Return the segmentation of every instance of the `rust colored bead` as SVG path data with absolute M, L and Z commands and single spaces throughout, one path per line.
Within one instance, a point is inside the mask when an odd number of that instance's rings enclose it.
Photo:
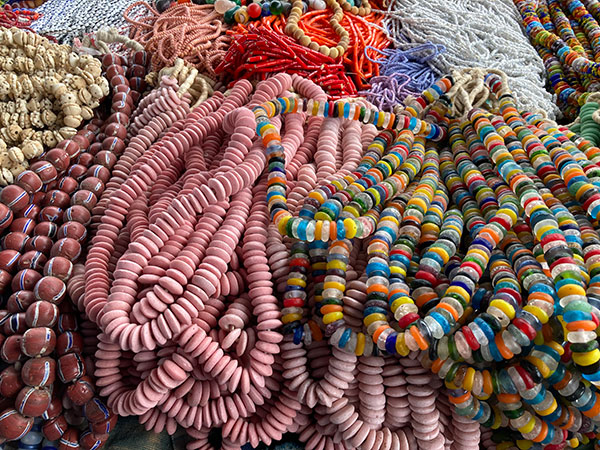
M 57 371 L 59 377 L 63 383 L 68 383 L 76 380 L 85 375 L 85 369 L 83 361 L 80 354 L 76 353 L 70 353 L 59 357 Z
M 21 254 L 17 251 L 12 249 L 8 249 L 0 251 L 0 269 L 4 270 L 10 273 L 14 273 L 17 269 L 19 260 L 21 258 Z
M 45 388 L 39 388 L 31 386 L 24 386 L 17 395 L 15 402 L 16 409 L 23 415 L 29 417 L 39 417 L 45 412 L 49 405 L 51 400 L 51 394 L 49 390 Z
M 33 269 L 40 272 L 47 261 L 47 257 L 41 252 L 33 250 L 23 254 L 19 259 L 18 264 L 18 269 L 21 270 L 28 268 Z
M 62 219 L 64 222 L 71 221 L 75 221 L 81 223 L 85 226 L 89 225 L 91 218 L 91 214 L 89 210 L 85 207 L 80 205 L 75 205 L 67 209 L 64 213 Z
M 60 356 L 70 353 L 82 353 L 84 346 L 84 342 L 82 337 L 80 333 L 73 331 L 66 331 L 58 336 L 56 348 L 57 354 Z
M 59 440 L 58 450 L 78 450 L 81 448 L 79 444 L 79 432 L 75 428 L 69 427 L 67 430 Z
M 42 427 L 42 432 L 45 438 L 51 441 L 57 440 L 64 434 L 68 427 L 67 421 L 62 414 L 61 414 L 46 422 Z
M 52 399 L 46 411 L 42 415 L 43 420 L 49 420 L 53 419 L 57 417 L 62 413 L 63 409 L 61 398 L 60 398 L 55 394 Z
M 20 439 L 31 430 L 34 422 L 34 418 L 26 418 L 17 411 L 13 409 L 10 409 L 0 412 L 0 437 L 9 440 L 18 440 Z
M 9 230 L 16 232 L 21 232 L 26 234 L 31 235 L 36 225 L 35 221 L 29 218 L 22 217 L 20 218 L 16 218 L 12 223 Z
M 21 350 L 22 335 L 13 335 L 7 337 L 4 342 L 0 351 L 0 356 L 5 363 L 13 364 L 18 361 L 23 357 Z
M 87 172 L 87 167 L 84 166 L 80 164 L 73 164 L 67 171 L 68 176 L 70 176 L 74 178 L 79 182 L 81 181 Z
M 47 261 L 44 267 L 44 276 L 52 276 L 61 279 L 64 283 L 68 280 L 72 273 L 73 267 L 73 263 L 67 259 L 63 257 L 54 257 Z
M 30 195 L 23 188 L 18 185 L 12 185 L 4 187 L 0 193 L 0 202 L 7 206 L 14 212 L 20 211 L 28 205 L 30 201 Z
M 89 154 L 92 154 L 90 155 L 95 156 L 103 147 L 101 142 L 94 142 L 90 147 Z
M 92 132 L 91 135 L 87 132 L 83 131 L 82 133 L 79 133 L 72 137 L 71 140 L 78 144 L 80 148 L 81 151 L 84 151 L 88 149 L 95 136 Z M 80 152 L 79 157 L 81 154 Z
M 81 245 L 75 239 L 69 238 L 64 238 L 57 241 L 53 246 L 50 253 L 51 257 L 61 256 L 66 258 L 73 262 L 77 260 L 81 253 Z
M 41 358 L 33 358 L 26 361 L 21 369 L 21 378 L 24 383 L 29 386 L 39 386 L 37 387 L 51 386 L 54 382 L 56 378 L 56 364 L 55 360 L 49 357 L 43 357 Z
M 105 69 L 114 64 L 116 65 L 120 65 L 124 64 L 122 59 L 119 55 L 115 54 L 107 54 L 103 56 L 102 61 L 102 65 Z
M 22 290 L 32 290 L 36 284 L 42 277 L 38 272 L 32 269 L 23 269 L 16 274 L 12 281 L 11 288 L 12 286 L 13 291 Z
M 45 255 L 49 255 L 53 244 L 53 242 L 51 238 L 47 236 L 34 236 L 26 242 L 24 250 L 27 251 L 33 250 L 37 250 L 45 254 Z
M 63 312 L 59 317 L 58 325 L 58 329 L 61 334 L 67 331 L 78 331 L 78 325 L 76 316 L 74 314 Z M 66 302 L 61 305 L 62 310 L 71 305 L 69 302 Z
M 39 220 L 41 221 L 58 222 L 63 212 L 63 209 L 57 206 L 45 206 L 40 212 L 39 216 Z
M 102 422 L 110 418 L 111 414 L 109 408 L 105 405 L 103 401 L 98 398 L 93 398 L 92 400 L 85 404 L 83 409 L 85 417 L 92 423 Z
M 51 276 L 45 276 L 40 279 L 33 289 L 36 298 L 41 301 L 46 301 L 59 305 L 66 295 L 66 285 L 61 279 Z
M 7 321 L 3 325 L 3 331 L 5 335 L 9 335 L 22 334 L 27 328 L 25 317 L 25 313 L 21 312 L 13 313 Z
M 6 250 L 8 249 L 15 250 L 19 252 L 23 251 L 24 247 L 26 243 L 29 238 L 29 236 L 24 233 L 20 232 L 9 232 L 2 240 L 2 248 Z
M 10 208 L 4 204 L 0 203 L 0 230 L 6 229 L 7 228 L 11 225 L 13 218 L 13 214 Z
M 94 161 L 95 164 L 100 164 L 106 167 L 110 170 L 113 168 L 117 161 L 117 157 L 112 151 L 102 150 L 95 156 Z
M 43 222 L 39 222 L 34 229 L 33 234 L 37 236 L 46 236 L 51 238 L 55 237 L 58 230 L 58 227 L 56 223 L 48 221 Z
M 121 75 L 125 75 L 125 71 L 123 67 L 120 65 L 116 64 L 112 64 L 106 68 L 105 75 L 109 80 L 116 76 Z
M 29 327 L 52 327 L 57 323 L 59 315 L 59 310 L 57 305 L 46 301 L 36 301 L 27 308 L 25 319 L 26 322 Z
M 39 205 L 35 204 L 29 204 L 27 207 L 17 213 L 15 217 L 18 218 L 23 217 L 35 220 L 39 217 L 39 213 L 41 212 L 41 208 Z
M 44 201 L 43 206 L 56 206 L 64 210 L 65 208 L 69 206 L 70 202 L 70 195 L 58 189 L 53 190 L 48 192 L 45 197 Z
M 71 206 L 79 205 L 83 206 L 87 208 L 91 211 L 97 203 L 98 200 L 96 196 L 93 192 L 86 190 L 78 190 L 71 198 Z
M 69 167 L 71 160 L 69 153 L 64 150 L 60 148 L 54 148 L 46 153 L 45 160 L 53 164 L 56 169 L 59 173 L 65 171 Z
M 81 147 L 78 142 L 72 139 L 66 139 L 57 144 L 57 148 L 62 149 L 68 154 L 70 159 L 72 160 L 78 156 L 81 151 Z
M 108 435 L 114 428 L 117 422 L 117 417 L 115 414 L 111 414 L 109 418 L 99 422 L 93 422 L 90 424 L 90 428 L 93 433 L 97 435 Z
M 85 226 L 78 222 L 70 221 L 60 226 L 57 236 L 60 239 L 67 237 L 72 238 L 76 240 L 81 243 L 84 241 L 87 235 L 87 230 Z
M 67 390 L 67 394 L 69 398 L 74 404 L 78 406 L 82 406 L 92 399 L 94 395 L 94 390 L 91 378 L 86 376 L 79 379 L 72 384 L 68 386 Z
M 86 431 L 81 434 L 80 439 L 80 443 L 81 447 L 85 450 L 98 450 L 104 446 L 105 441 L 105 437 L 100 437 L 96 435 L 89 431 Z
M 44 184 L 47 184 L 57 179 L 57 171 L 53 164 L 46 161 L 38 161 L 31 165 L 30 169 L 38 175 Z
M 9 366 L 0 372 L 0 396 L 7 398 L 12 398 L 16 396 L 23 386 L 23 382 L 19 373 L 14 366 Z
M 90 177 L 95 177 L 101 180 L 105 185 L 109 180 L 111 175 L 109 170 L 105 167 L 99 164 L 95 164 L 88 169 L 87 176 Z
M 33 292 L 28 290 L 20 290 L 12 294 L 7 301 L 7 310 L 12 313 L 26 312 L 31 305 L 36 301 L 35 296 Z
M 40 191 L 43 185 L 43 183 L 41 179 L 36 173 L 31 170 L 27 170 L 22 172 L 17 176 L 16 183 L 26 191 L 30 194 Z
M 47 327 L 37 327 L 28 329 L 23 333 L 23 337 L 21 341 L 21 351 L 26 355 L 30 357 L 42 356 L 46 356 L 53 352 L 56 345 L 56 335 L 52 329 Z
M 89 191 L 93 193 L 99 199 L 104 189 L 104 182 L 100 179 L 96 177 L 88 177 L 80 183 L 80 189 Z
M 8 272 L 1 269 L 0 270 L 0 293 L 3 293 L 6 288 L 11 284 L 13 276 Z
M 62 191 L 69 195 L 70 195 L 75 192 L 78 188 L 78 182 L 73 177 L 67 176 L 66 177 L 62 177 L 58 182 L 58 186 L 57 187 Z

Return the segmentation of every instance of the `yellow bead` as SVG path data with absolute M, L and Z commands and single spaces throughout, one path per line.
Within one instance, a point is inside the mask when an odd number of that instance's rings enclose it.
M 285 236 L 287 233 L 286 229 L 287 223 L 291 218 L 291 215 L 287 215 L 283 217 L 282 217 L 278 224 L 278 229 L 281 235 Z
M 325 202 L 325 198 L 318 192 L 317 191 L 313 191 L 309 193 L 308 197 L 311 198 L 316 199 L 321 204 L 323 204 Z M 329 217 L 328 215 L 327 217 Z
M 600 360 L 600 349 L 595 349 L 590 352 L 582 353 L 572 353 L 572 357 L 574 362 L 579 365 L 583 366 L 587 366 L 591 365 Z
M 295 321 L 299 321 L 302 319 L 302 315 L 300 314 L 287 314 L 282 317 L 282 322 L 285 323 L 290 323 Z
M 326 264 L 326 268 L 329 269 L 336 269 L 343 270 L 345 271 L 347 267 L 347 264 L 340 260 L 334 259 L 332 260 L 327 262 Z
M 476 372 L 474 368 L 470 367 L 466 370 L 465 377 L 464 376 L 462 388 L 466 391 L 471 392 L 472 390 L 473 385 Z
M 316 213 L 315 214 L 314 218 L 315 220 L 324 221 L 331 221 L 331 217 L 325 212 L 319 211 Z
M 549 318 L 545 311 L 544 311 L 540 308 L 539 307 L 528 304 L 522 309 L 532 314 L 537 318 L 539 319 L 542 324 L 544 324 L 548 322 Z
M 356 346 L 355 353 L 357 356 L 361 356 L 363 354 L 365 346 L 365 335 L 362 333 L 358 333 L 357 336 L 357 342 Z
M 306 282 L 303 280 L 299 278 L 288 278 L 287 283 L 289 285 L 293 286 L 297 286 L 306 287 Z
M 343 313 L 341 312 L 333 312 L 331 313 L 325 314 L 323 317 L 323 323 L 325 324 L 329 324 L 335 322 L 335 321 L 343 319 Z
M 414 302 L 412 298 L 405 296 L 407 297 L 401 297 L 395 300 L 394 301 L 391 306 L 391 309 L 393 313 L 403 304 L 414 304 Z
M 497 308 L 506 314 L 510 321 L 514 318 L 516 313 L 514 307 L 507 302 L 503 300 L 499 300 L 497 299 L 490 302 L 490 306 L 496 307 Z
M 351 239 L 355 237 L 358 230 L 357 226 L 356 221 L 351 218 L 347 218 L 343 221 L 346 232 L 346 237 L 347 239 Z
M 399 333 L 397 338 L 396 341 L 396 349 L 397 353 L 401 356 L 406 356 L 410 353 L 410 349 L 407 346 L 405 342 L 405 334 L 403 333 Z
M 532 441 L 526 440 L 517 440 L 517 447 L 521 450 L 527 450 L 532 447 L 533 443 Z
M 518 429 L 522 434 L 526 434 L 531 432 L 533 429 L 535 425 L 535 416 L 532 414 L 529 422 L 520 428 Z
M 384 314 L 376 313 L 372 313 L 374 314 L 370 314 L 363 319 L 364 325 L 367 327 L 371 325 L 373 323 L 377 321 L 386 321 L 387 319 L 385 315 Z

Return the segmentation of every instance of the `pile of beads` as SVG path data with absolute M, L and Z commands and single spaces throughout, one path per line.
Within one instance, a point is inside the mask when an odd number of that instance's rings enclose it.
M 108 83 L 101 75 L 101 64 L 91 56 L 71 53 L 69 48 L 55 44 L 36 34 L 16 28 L 0 28 L 0 42 L 4 51 L 0 59 L 0 160 L 0 184 L 5 185 L 13 182 L 18 175 L 28 168 L 28 161 L 40 155 L 45 148 L 55 147 L 57 143 L 74 135 L 83 120 L 91 120 L 92 110 L 98 106 L 100 99 L 108 93 Z
M 593 145 L 598 146 L 600 143 L 600 105 L 594 101 L 588 101 L 579 110 L 578 122 L 570 126 L 570 129 L 584 138 L 590 141 Z
M 230 45 L 231 40 L 226 34 L 218 13 L 209 5 L 177 4 L 160 13 L 149 4 L 141 0 L 130 5 L 123 13 L 126 21 L 130 24 L 130 37 L 144 46 L 151 58 L 152 70 L 158 70 L 164 67 L 172 66 L 177 58 L 182 59 L 209 77 L 215 78 L 215 68 L 221 61 Z M 148 15 L 138 19 L 131 16 L 138 7 L 145 9 Z
M 32 23 L 40 17 L 39 13 L 30 10 L 22 9 L 14 9 L 18 6 L 13 4 L 14 5 L 4 5 L 0 12 L 0 26 L 7 28 L 21 28 L 29 30 Z
M 233 34 L 233 44 L 215 71 L 219 74 L 228 74 L 233 80 L 246 79 L 256 79 L 263 80 L 273 73 L 283 73 L 297 74 L 306 77 L 320 86 L 333 98 L 352 96 L 356 94 L 356 88 L 351 80 L 345 72 L 344 65 L 334 60 L 330 57 L 301 46 L 285 35 L 262 26 L 252 24 L 247 28 L 240 28 L 240 34 Z
M 123 11 L 137 0 L 116 0 L 108 2 L 104 0 L 47 0 L 40 6 L 36 8 L 36 12 L 40 14 L 40 18 L 30 26 L 36 32 L 45 36 L 52 36 L 61 43 L 71 44 L 75 38 L 80 37 L 85 34 L 94 32 L 103 27 L 115 27 L 122 33 L 126 28 L 126 22 L 123 16 Z M 138 14 L 146 14 L 147 10 L 141 9 Z
M 580 0 L 568 0 L 562 3 L 555 0 L 541 0 L 535 8 L 530 1 L 514 0 L 515 6 L 519 9 L 524 25 L 532 43 L 544 61 L 550 83 L 557 96 L 558 104 L 567 118 L 574 119 L 577 115 L 579 107 L 585 103 L 589 94 L 600 90 L 600 70 L 598 64 L 600 45 L 599 37 L 600 32 L 598 8 L 594 2 L 587 2 L 590 6 L 590 11 Z
M 98 345 L 97 330 L 93 323 L 78 314 L 75 298 L 80 289 L 76 281 L 77 269 L 74 265 L 80 260 L 88 233 L 87 228 L 115 164 L 123 151 L 131 110 L 145 86 L 135 82 L 145 75 L 147 58 L 143 51 L 133 55 L 127 67 L 118 56 L 108 55 L 103 59 L 103 73 L 109 78 L 113 96 L 108 103 L 110 114 L 105 121 L 94 119 L 70 139 L 59 142 L 56 147 L 40 155 L 14 182 L 0 191 L 3 232 L 0 255 L 0 291 L 9 298 L 0 310 L 0 321 L 2 325 L 0 357 L 8 366 L 0 373 L 0 390 L 2 394 L 2 411 L 0 415 L 0 439 L 5 440 L 21 440 L 22 446 L 34 424 L 34 418 L 42 418 L 41 431 L 44 437 L 60 448 L 81 448 L 90 450 L 100 448 L 115 425 L 117 418 L 97 396 L 96 389 L 103 384 L 95 384 L 92 375 L 107 370 L 90 358 Z
M 269 118 L 300 110 L 326 117 L 361 118 L 347 102 L 304 101 L 295 97 L 280 98 L 253 108 L 269 162 L 269 208 L 272 221 L 282 235 L 299 240 L 291 246 L 290 269 L 282 312 L 285 332 L 298 345 L 329 336 L 329 344 L 353 355 L 400 354 L 422 351 L 421 362 L 445 380 L 456 413 L 493 428 L 509 425 L 525 439 L 547 445 L 574 445 L 599 431 L 591 420 L 600 416 L 600 395 L 588 383 L 598 384 L 600 354 L 594 331 L 599 321 L 595 273 L 587 265 L 600 238 L 584 214 L 596 218 L 600 212 L 600 193 L 594 185 L 600 172 L 597 163 L 599 150 L 534 114 L 519 115 L 512 96 L 496 74 L 489 74 L 484 81 L 500 102 L 497 115 L 475 108 L 460 122 L 446 120 L 443 94 L 451 89 L 453 80 L 446 77 L 404 109 L 416 122 L 427 104 L 433 104 L 426 117 L 448 127 L 452 154 L 427 146 L 423 136 L 433 137 L 427 126 L 399 127 L 396 120 L 382 113 L 365 115 L 364 122 L 402 131 L 382 138 L 352 175 L 329 180 L 309 192 L 298 218 L 294 218 L 286 202 L 285 149 Z M 373 233 L 368 252 L 364 324 L 368 334 L 358 333 L 344 323 L 343 303 L 346 287 L 346 267 L 354 246 Z M 459 202 L 472 240 L 459 266 L 452 264 L 447 281 L 437 276 L 459 248 L 463 220 L 456 209 L 441 220 L 448 201 L 444 188 L 453 193 L 462 188 L 461 198 L 471 198 L 470 203 Z M 480 363 L 509 360 L 520 354 L 519 364 L 491 370 L 478 367 Z M 369 435 L 358 426 L 343 437 L 359 447 Z M 410 263 L 419 243 L 427 249 L 413 278 Z M 567 348 L 562 349 L 563 332 L 550 328 L 554 314 L 562 318 Z M 398 196 L 419 173 L 420 177 L 406 197 Z M 306 305 L 320 312 L 313 320 L 305 320 Z M 494 289 L 492 297 L 484 289 L 488 275 Z M 314 282 L 310 303 L 304 288 Z M 388 324 L 387 301 L 396 326 Z M 537 240 L 533 253 L 520 242 L 533 243 Z M 527 303 L 521 300 L 521 285 L 528 293 Z M 556 391 L 546 390 L 541 382 L 546 379 Z M 560 361 L 575 363 L 568 371 Z M 439 156 L 445 161 L 440 179 Z M 519 218 L 521 205 L 525 211 L 525 222 Z M 499 407 L 488 401 L 493 394 Z M 313 266 L 312 281 L 307 270 Z M 429 234 L 422 240 L 421 229 Z

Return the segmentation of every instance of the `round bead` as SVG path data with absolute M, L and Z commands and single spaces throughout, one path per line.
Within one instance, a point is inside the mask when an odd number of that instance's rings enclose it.
M 56 304 L 60 304 L 66 295 L 66 285 L 61 279 L 51 276 L 43 276 L 36 284 L 33 290 L 37 299 L 41 301 L 45 301 Z
M 60 357 L 58 360 L 58 373 L 59 377 L 63 383 L 68 383 L 74 381 L 79 378 L 85 375 L 84 363 L 79 353 L 70 353 Z
M 0 396 L 7 398 L 13 398 L 20 391 L 23 386 L 23 383 L 19 373 L 14 366 L 9 366 L 0 372 Z
M 47 327 L 38 327 L 34 328 L 30 328 L 23 333 L 23 337 L 21 341 L 21 351 L 26 355 L 32 357 L 49 355 L 54 349 L 56 345 L 56 336 L 53 330 Z
M 10 185 L 5 187 L 4 187 L 0 193 L 0 202 L 7 206 L 14 212 L 19 211 L 23 209 L 29 204 L 30 200 L 30 195 L 23 188 L 18 185 Z
M 31 386 L 24 386 L 18 394 L 15 401 L 15 405 L 18 411 L 25 416 L 32 417 L 39 417 L 45 412 L 49 405 L 51 400 L 51 394 L 49 390 L 44 388 L 39 388 Z
M 22 358 L 21 346 L 22 336 L 20 335 L 13 335 L 7 337 L 4 341 L 0 350 L 0 356 L 4 362 L 12 364 L 18 361 Z
M 72 331 L 66 331 L 59 335 L 57 341 L 56 350 L 59 356 L 64 355 L 68 353 L 83 353 L 84 343 L 80 333 Z
M 17 411 L 13 409 L 10 409 L 0 412 L 0 437 L 9 440 L 17 440 L 21 438 L 30 431 L 34 423 L 34 418 L 31 417 L 27 418 L 22 415 Z
M 28 326 L 33 327 L 53 327 L 57 322 L 59 315 L 59 310 L 56 304 L 46 301 L 36 301 L 27 308 L 25 319 Z M 27 290 L 22 292 L 28 292 Z
M 56 376 L 56 364 L 55 360 L 49 357 L 43 357 L 41 358 L 34 358 L 27 360 L 21 369 L 21 378 L 24 383 L 30 386 L 40 386 L 38 387 L 50 386 L 54 383 Z
M 81 406 L 85 404 L 92 399 L 94 395 L 94 391 L 92 381 L 89 377 L 82 377 L 76 381 L 67 388 L 67 394 L 70 400 L 76 405 Z

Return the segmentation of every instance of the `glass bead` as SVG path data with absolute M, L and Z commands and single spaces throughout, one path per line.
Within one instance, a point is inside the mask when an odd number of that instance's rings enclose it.
M 572 343 L 585 343 L 596 339 L 596 333 L 592 331 L 572 331 L 566 336 L 568 341 Z

